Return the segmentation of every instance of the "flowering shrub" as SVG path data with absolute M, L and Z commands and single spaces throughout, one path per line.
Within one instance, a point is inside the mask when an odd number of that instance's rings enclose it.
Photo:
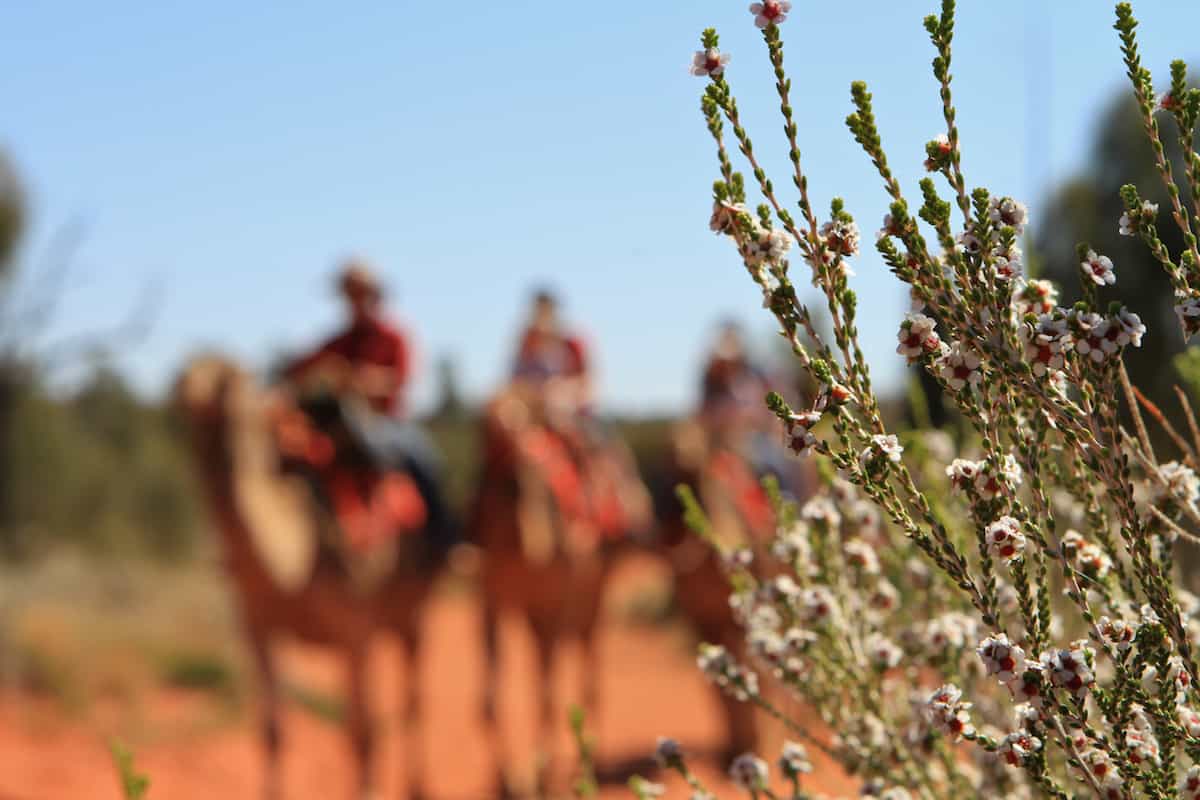
M 1083 301 L 1070 308 L 1058 307 L 1056 287 L 1027 277 L 1019 242 L 1028 220 L 1022 203 L 983 188 L 967 189 L 952 91 L 953 0 L 943 0 L 940 15 L 925 18 L 946 128 L 924 147 L 925 178 L 914 206 L 890 169 L 866 84 L 853 83 L 847 127 L 875 166 L 892 203 L 874 243 L 881 260 L 911 291 L 914 307 L 899 327 L 897 353 L 932 375 L 973 431 L 957 443 L 941 432 L 888 432 L 859 343 L 850 265 L 862 247 L 858 225 L 839 198 L 824 217 L 810 203 L 784 61 L 782 30 L 792 4 L 769 0 L 750 6 L 775 76 L 798 204 L 793 213 L 761 166 L 741 119 L 716 31 L 705 30 L 691 70 L 707 80 L 701 107 L 719 157 L 711 229 L 731 241 L 800 363 L 820 386 L 810 408 L 792 409 L 777 394 L 767 398 L 795 454 L 820 457 L 827 489 L 798 508 L 777 503 L 779 528 L 766 565 L 747 552 L 727 554 L 735 612 L 745 628 L 750 664 L 713 645 L 702 646 L 699 666 L 721 688 L 780 717 L 793 737 L 774 767 L 751 753 L 734 761 L 729 777 L 752 797 L 775 797 L 782 782 L 800 799 L 809 765 L 803 745 L 820 748 L 862 779 L 864 796 L 880 798 L 1005 797 L 1200 798 L 1200 698 L 1195 690 L 1200 603 L 1177 584 L 1176 548 L 1200 521 L 1199 429 L 1185 405 L 1188 437 L 1153 409 L 1178 453 L 1167 462 L 1155 451 L 1122 362 L 1127 349 L 1139 347 L 1147 329 L 1133 310 L 1099 302 L 1099 291 L 1120 279 L 1117 265 L 1084 243 L 1077 250 Z M 1116 6 L 1116 29 L 1149 141 L 1171 203 L 1166 213 L 1184 234 L 1184 252 L 1171 254 L 1158 236 L 1159 210 L 1126 185 L 1119 232 L 1141 238 L 1171 278 L 1184 337 L 1200 331 L 1200 157 L 1191 147 L 1200 111 L 1200 90 L 1189 89 L 1183 62 L 1172 63 L 1169 89 L 1157 97 L 1139 55 L 1131 8 Z M 806 699 L 833 734 L 818 736 L 765 700 L 763 674 Z M 832 335 L 823 338 L 800 296 L 789 259 L 794 253 L 819 291 Z M 663 740 L 657 758 L 686 777 L 697 800 L 708 797 L 675 741 Z M 1180 188 L 1161 144 L 1167 119 L 1188 152 Z M 732 162 L 738 150 L 764 203 L 750 207 L 746 180 Z M 636 792 L 653 797 L 662 787 L 637 780 Z

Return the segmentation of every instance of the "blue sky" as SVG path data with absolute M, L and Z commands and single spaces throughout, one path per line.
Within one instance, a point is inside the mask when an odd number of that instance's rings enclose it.
M 686 74 L 699 30 L 716 25 L 733 60 L 728 72 L 760 154 L 788 186 L 784 146 L 765 49 L 742 0 L 575 3 L 239 3 L 11 3 L 5 10 L 6 44 L 0 51 L 0 144 L 14 155 L 31 191 L 36 222 L 27 250 L 33 262 L 55 227 L 79 218 L 88 232 L 55 335 L 103 327 L 120 318 L 148 281 L 163 287 L 152 338 L 123 354 L 118 363 L 146 392 L 159 392 L 188 352 L 217 346 L 253 363 L 316 340 L 339 319 L 329 288 L 329 271 L 342 254 L 361 253 L 377 264 L 395 290 L 398 312 L 416 333 L 426 368 L 417 396 L 429 397 L 432 359 L 453 356 L 467 392 L 479 397 L 501 380 L 530 285 L 551 282 L 596 348 L 605 407 L 627 411 L 678 410 L 692 402 L 696 372 L 714 319 L 735 315 L 768 340 L 772 325 L 730 248 L 706 230 L 715 160 L 697 108 L 703 82 Z M 1046 188 L 1083 166 L 1099 109 L 1125 86 L 1109 2 L 960 3 L 955 75 L 968 182 L 1025 199 L 1035 215 Z M 925 143 L 942 123 L 921 19 L 936 2 L 800 3 L 784 26 L 806 168 L 819 205 L 841 194 L 870 241 L 887 204 L 871 168 L 844 128 L 850 80 L 868 80 L 892 166 L 914 193 Z M 892 349 L 904 293 L 868 250 L 856 265 L 866 348 L 885 384 L 901 373 Z M 1200 12 L 1166 0 L 1137 2 L 1147 63 L 1163 75 L 1171 58 L 1192 56 Z

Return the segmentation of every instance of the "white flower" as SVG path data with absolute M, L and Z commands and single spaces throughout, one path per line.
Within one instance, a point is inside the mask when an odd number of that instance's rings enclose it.
M 929 697 L 926 706 L 926 716 L 932 726 L 956 740 L 967 734 L 974 734 L 974 729 L 970 721 L 969 710 L 972 704 L 962 702 L 960 689 L 951 683 L 941 687 Z
M 974 232 L 970 231 L 964 231 L 957 235 L 956 240 L 961 251 L 969 255 L 978 255 L 982 249 L 982 242 Z
M 1142 706 L 1133 703 L 1131 721 L 1124 731 L 1125 746 L 1129 760 L 1134 764 L 1151 763 L 1157 766 L 1160 762 L 1159 744 L 1155 735 L 1153 727 Z
M 1169 502 L 1195 506 L 1200 497 L 1200 480 L 1192 469 L 1185 465 L 1175 461 L 1162 463 L 1158 468 L 1158 475 L 1162 483 L 1155 481 L 1151 482 L 1152 491 L 1151 498 L 1154 504 Z
M 1200 329 L 1200 297 L 1177 294 L 1174 309 L 1176 314 L 1179 319 L 1185 338 L 1189 338 Z
M 745 753 L 734 759 L 729 769 L 729 775 L 734 784 L 745 791 L 758 791 L 766 786 L 769 774 L 767 762 L 751 753 Z
M 993 196 L 989 200 L 989 217 L 997 227 L 1006 226 L 1012 227 L 1018 236 L 1023 232 L 1026 223 L 1027 213 L 1024 204 L 1009 197 L 998 198 Z
M 900 596 L 898 591 L 887 579 L 880 579 L 869 595 L 868 604 L 871 609 L 882 612 L 889 612 L 898 607 Z
M 1177 710 L 1180 723 L 1191 737 L 1196 738 L 1200 738 L 1200 714 L 1193 709 L 1185 705 L 1178 705 Z
M 785 776 L 791 779 L 803 774 L 811 773 L 813 768 L 804 745 L 787 740 L 782 746 L 779 764 L 781 770 Z
M 868 636 L 865 642 L 865 647 L 868 657 L 874 666 L 881 669 L 889 669 L 895 667 L 901 660 L 903 656 L 903 650 L 891 640 L 877 632 Z
M 785 424 L 787 436 L 787 446 L 798 455 L 803 455 L 810 451 L 812 447 L 816 445 L 818 441 L 816 437 L 811 431 L 821 420 L 821 413 L 813 411 L 791 414 Z
M 801 612 L 805 620 L 811 624 L 822 625 L 838 618 L 838 608 L 836 599 L 830 589 L 825 586 L 817 585 L 803 590 L 800 598 Z
M 1102 580 L 1109 574 L 1113 565 L 1111 559 L 1101 546 L 1094 543 L 1086 543 L 1077 548 L 1077 560 L 1080 571 L 1091 579 Z
M 933 655 L 940 656 L 952 650 L 961 650 L 968 642 L 976 639 L 977 622 L 965 614 L 957 612 L 948 612 L 928 621 L 925 626 L 926 649 Z
M 1024 673 L 1026 663 L 1024 650 L 1018 645 L 1010 641 L 1006 635 L 1002 633 L 982 640 L 976 651 L 982 660 L 988 675 L 995 676 L 1004 684 L 1011 683 Z
M 846 561 L 849 566 L 859 572 L 869 575 L 879 575 L 880 567 L 879 560 L 875 550 L 870 544 L 860 538 L 847 540 L 843 547 Z
M 1119 234 L 1122 236 L 1133 236 L 1136 230 L 1136 222 L 1127 211 L 1122 213 L 1119 219 Z
M 754 267 L 769 263 L 777 263 L 782 260 L 789 250 L 792 242 L 791 236 L 785 231 L 777 229 L 768 229 L 756 224 L 749 235 L 743 240 L 740 248 L 743 259 L 748 266 Z
M 1039 662 L 1027 663 L 1027 669 L 1009 685 L 1015 700 L 1021 704 L 1017 708 L 1028 707 L 1033 712 L 1039 712 L 1044 704 L 1042 681 L 1042 676 L 1045 670 Z
M 1067 318 L 1061 314 L 1043 313 L 1032 327 L 1025 325 L 1021 327 L 1021 334 L 1025 341 L 1025 357 L 1030 362 L 1034 374 L 1039 377 L 1044 376 L 1047 372 L 1062 370 L 1065 364 L 1065 355 L 1072 343 Z
M 978 462 L 960 458 L 956 458 L 944 471 L 950 480 L 953 488 L 957 491 L 962 491 L 974 483 L 981 472 L 983 465 Z
M 710 219 L 710 228 L 714 233 L 729 235 L 733 235 L 736 229 L 736 221 L 742 215 L 747 213 L 745 206 L 739 203 L 732 203 L 728 201 L 714 200 L 714 205 L 712 215 Z
M 981 360 L 978 355 L 967 346 L 960 342 L 954 342 L 933 365 L 941 378 L 955 391 L 962 391 L 966 386 L 976 387 L 982 380 Z
M 1024 272 L 1023 259 L 1023 252 L 1014 245 L 1004 252 L 997 248 L 993 253 L 993 268 L 996 279 L 1002 282 L 1008 282 L 1023 276 Z
M 1138 230 L 1143 221 L 1152 222 L 1156 216 L 1158 211 L 1158 205 L 1144 200 L 1140 210 L 1137 216 L 1133 216 L 1127 211 L 1122 214 L 1119 220 L 1119 233 L 1123 236 L 1133 236 Z
M 1082 751 L 1080 757 L 1087 769 L 1099 782 L 1107 800 L 1118 800 L 1124 797 L 1123 791 L 1124 781 L 1119 771 L 1111 762 L 1110 758 L 1106 752 L 1097 748 L 1089 748 Z M 1081 737 L 1084 744 L 1088 741 L 1085 737 Z
M 1026 541 L 1019 522 L 1010 516 L 1003 516 L 986 527 L 985 536 L 988 548 L 992 555 L 1009 563 L 1021 558 L 1024 552 Z
M 823 238 L 827 249 L 834 253 L 847 257 L 852 257 L 858 253 L 860 233 L 854 221 L 834 220 L 825 223 L 820 230 L 820 234 Z
M 797 524 L 786 530 L 779 533 L 771 545 L 771 554 L 780 561 L 789 566 L 801 565 L 805 572 L 810 568 L 810 564 L 812 560 L 812 551 L 807 529 L 803 524 Z
M 906 357 L 909 363 L 913 363 L 925 354 L 939 352 L 941 345 L 941 341 L 935 329 L 936 323 L 933 319 L 921 313 L 915 312 L 909 312 L 901 324 L 898 335 L 899 342 L 896 352 Z
M 1022 482 L 1022 472 L 1018 463 L 1013 455 L 1007 454 L 998 465 L 991 459 L 980 465 L 980 470 L 974 480 L 975 489 L 983 499 L 990 500 L 1002 494 L 1011 495 Z
M 832 530 L 841 524 L 841 516 L 833 502 L 825 495 L 817 495 L 809 500 L 802 506 L 800 514 L 803 520 L 824 525 Z
M 696 664 L 710 681 L 727 692 L 740 702 L 758 694 L 758 682 L 757 675 L 738 664 L 723 646 L 709 644 L 701 644 Z
M 1118 651 L 1123 653 L 1129 650 L 1133 643 L 1136 636 L 1137 627 L 1125 619 L 1111 619 L 1104 615 L 1099 621 L 1097 627 L 1103 639 Z
M 872 502 L 865 500 L 855 500 L 847 510 L 846 516 L 850 524 L 859 531 L 871 532 L 880 526 L 880 514 L 878 509 Z
M 1085 260 L 1080 265 L 1085 275 L 1097 285 L 1102 286 L 1115 284 L 1116 278 L 1112 261 L 1107 256 L 1099 255 L 1094 250 L 1089 250 L 1086 254 Z
M 1131 344 L 1135 347 L 1140 348 L 1142 339 L 1146 331 L 1146 327 L 1136 313 L 1131 312 L 1123 306 L 1112 320 L 1112 331 L 1115 331 L 1115 341 L 1118 346 L 1123 347 Z
M 695 52 L 690 69 L 691 74 L 695 76 L 711 76 L 716 77 L 721 75 L 730 59 L 730 55 L 722 53 L 715 47 Z
M 755 17 L 755 24 L 760 28 L 765 28 L 772 24 L 777 24 L 786 20 L 787 13 L 791 10 L 792 4 L 789 0 L 763 0 L 763 2 L 756 2 L 750 5 L 749 10 Z
M 1183 777 L 1179 780 L 1179 792 L 1184 800 L 1197 800 L 1200 796 L 1200 765 L 1193 765 L 1187 771 Z
M 1019 730 L 1007 735 L 1001 742 L 996 751 L 1004 760 L 1008 764 L 1012 766 L 1020 766 L 1027 756 L 1041 749 L 1042 744 L 1040 740 L 1025 730 Z
M 903 449 L 895 435 L 874 434 L 871 438 L 871 444 L 860 453 L 860 464 L 866 471 L 876 464 L 878 459 L 883 458 L 893 463 L 900 463 Z
M 1078 696 L 1083 696 L 1094 681 L 1092 666 L 1094 656 L 1085 639 L 1071 643 L 1070 648 L 1051 651 L 1042 654 L 1041 661 L 1051 682 L 1055 686 L 1066 689 Z
M 1140 683 L 1144 691 L 1153 696 L 1157 694 L 1158 688 L 1158 668 L 1152 665 L 1148 665 L 1144 668 L 1140 678 Z
M 1102 363 L 1106 357 L 1117 351 L 1116 338 L 1118 334 L 1109 321 L 1092 312 L 1081 312 L 1073 311 L 1070 316 L 1070 320 L 1073 325 L 1073 333 L 1076 351 L 1096 363 Z

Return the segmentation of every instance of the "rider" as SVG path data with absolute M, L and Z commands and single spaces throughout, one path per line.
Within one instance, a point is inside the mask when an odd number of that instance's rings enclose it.
M 566 422 L 568 427 L 575 427 L 570 423 L 582 421 L 590 412 L 592 396 L 591 375 L 586 346 L 580 337 L 567 331 L 560 317 L 558 299 L 548 290 L 542 289 L 535 292 L 529 321 L 521 336 L 512 370 L 512 381 L 532 389 L 544 412 L 555 421 Z
M 768 386 L 767 375 L 753 361 L 748 352 L 741 327 L 735 321 L 725 321 L 720 327 L 715 345 L 710 352 L 704 368 L 701 390 L 700 412 L 702 420 L 711 428 L 723 430 L 731 426 L 741 428 L 762 418 L 765 412 L 763 402 Z
M 790 465 L 781 449 L 770 437 L 772 417 L 764 402 L 770 383 L 767 373 L 755 363 L 749 352 L 741 325 L 729 319 L 721 324 L 715 344 L 709 354 L 703 373 L 699 418 L 704 427 L 719 445 L 736 449 L 748 448 L 746 455 L 758 475 L 772 474 L 781 479 L 790 471 Z
M 434 447 L 416 426 L 405 420 L 407 390 L 412 371 L 412 347 L 406 334 L 385 317 L 382 307 L 384 291 L 380 281 L 366 264 L 353 258 L 344 264 L 336 285 L 347 306 L 348 322 L 344 330 L 286 368 L 283 376 L 295 383 L 317 374 L 330 373 L 337 383 L 336 394 L 304 404 L 315 424 L 322 429 L 338 424 L 348 432 L 358 465 L 367 478 L 363 508 L 388 489 L 386 473 L 398 469 L 409 475 L 425 503 L 426 526 L 436 550 L 447 550 L 454 542 L 455 535 L 441 491 L 440 459 Z

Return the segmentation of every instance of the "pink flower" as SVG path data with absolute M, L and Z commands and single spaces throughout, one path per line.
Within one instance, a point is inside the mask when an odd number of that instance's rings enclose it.
M 756 2 L 750 5 L 749 9 L 755 16 L 755 24 L 760 28 L 765 28 L 773 24 L 777 24 L 786 20 L 787 13 L 791 10 L 792 3 L 788 0 L 764 0 L 764 2 Z
M 935 329 L 936 322 L 926 315 L 915 312 L 909 312 L 901 324 L 898 336 L 899 342 L 896 352 L 905 356 L 909 363 L 913 363 L 921 358 L 923 354 L 938 352 L 941 346 L 941 341 Z
M 697 76 L 707 76 L 718 77 L 723 73 L 725 66 L 730 60 L 730 55 L 721 53 L 717 48 L 709 48 L 705 50 L 697 51 L 694 55 L 690 69 L 691 74 Z

